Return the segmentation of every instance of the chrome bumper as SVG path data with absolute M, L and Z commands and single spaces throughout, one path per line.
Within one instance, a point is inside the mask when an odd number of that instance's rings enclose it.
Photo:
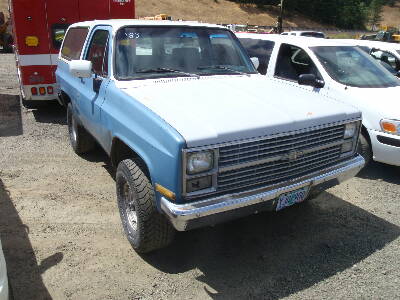
M 353 177 L 363 168 L 365 161 L 361 156 L 357 155 L 356 157 L 324 170 L 287 182 L 250 191 L 220 196 L 186 204 L 175 204 L 163 197 L 161 199 L 161 209 L 169 219 L 177 231 L 184 231 L 199 227 L 216 224 L 221 222 L 255 213 L 264 210 L 271 210 L 275 208 L 276 204 L 276 199 L 282 194 L 289 192 L 308 186 L 310 187 L 310 193 L 317 191 L 321 191 L 341 183 Z

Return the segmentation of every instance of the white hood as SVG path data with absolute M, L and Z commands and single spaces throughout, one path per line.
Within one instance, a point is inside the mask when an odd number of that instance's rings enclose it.
M 363 123 L 370 129 L 380 130 L 380 121 L 385 118 L 388 119 L 400 120 L 400 87 L 382 88 L 362 88 L 348 87 L 347 90 L 343 90 L 342 94 L 348 96 L 351 102 L 349 102 L 362 111 L 363 117 Z
M 117 86 L 129 95 L 147 107 L 162 118 L 179 132 L 186 141 L 188 147 L 196 147 L 286 132 L 361 117 L 360 113 L 354 108 L 303 90 L 268 80 L 261 76 L 256 75 L 251 77 L 243 76 L 222 76 L 204 77 L 200 79 L 190 78 L 182 78 L 121 82 L 116 82 Z

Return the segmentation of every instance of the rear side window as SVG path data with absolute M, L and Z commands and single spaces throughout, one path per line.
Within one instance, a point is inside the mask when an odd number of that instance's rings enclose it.
M 61 56 L 66 59 L 69 60 L 79 60 L 82 50 L 84 44 L 88 33 L 88 28 L 71 28 L 68 32 L 63 45 L 61 52 Z
M 52 26 L 52 31 L 51 29 L 53 47 L 58 50 L 61 48 L 61 45 L 64 38 L 67 30 L 69 26 L 68 24 L 56 24 Z
M 92 61 L 92 68 L 94 73 L 100 76 L 107 77 L 108 73 L 108 46 L 109 32 L 106 30 L 97 30 L 94 34 L 90 43 L 90 45 L 86 56 L 86 60 Z
M 262 40 L 254 39 L 248 39 L 244 38 L 246 39 L 240 39 L 241 42 L 247 51 L 249 56 L 252 57 L 256 57 L 260 60 L 259 61 L 260 64 L 258 68 L 258 72 L 263 75 L 267 74 L 267 70 L 270 59 L 275 43 L 271 41 Z

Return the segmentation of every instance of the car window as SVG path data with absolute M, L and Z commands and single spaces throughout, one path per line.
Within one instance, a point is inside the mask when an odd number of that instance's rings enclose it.
M 138 27 L 123 27 L 116 33 L 115 62 L 116 77 L 120 80 L 126 80 L 169 77 L 200 75 L 208 76 L 222 74 L 250 74 L 256 72 L 248 56 L 234 35 L 229 31 L 224 29 L 204 28 L 194 28 L 161 26 L 144 28 Z
M 92 69 L 94 73 L 100 76 L 106 77 L 108 74 L 108 48 L 109 32 L 106 30 L 97 30 L 93 35 L 87 52 L 86 59 L 92 62 Z
M 88 28 L 73 28 L 69 30 L 64 42 L 61 52 L 61 57 L 62 57 L 68 60 L 79 60 L 82 50 L 84 44 L 88 33 Z
M 392 72 L 397 73 L 400 69 L 400 61 L 392 54 L 388 52 L 379 50 L 377 49 L 372 49 L 371 52 L 371 56 L 380 61 L 381 64 L 387 69 Z
M 357 47 L 351 46 L 320 46 L 311 48 L 331 78 L 336 81 L 344 85 L 362 88 L 380 88 L 400 86 L 400 81 L 396 78 L 375 60 L 369 55 L 364 52 Z
M 51 35 L 53 46 L 54 48 L 58 50 L 60 49 L 64 38 L 66 33 L 69 26 L 68 24 L 54 24 L 51 29 Z
M 323 33 L 315 32 L 305 32 L 300 34 L 302 35 L 300 36 L 310 37 L 321 38 L 325 38 L 325 35 Z
M 274 48 L 275 42 L 257 39 L 241 38 L 240 40 L 247 52 L 250 57 L 257 57 L 259 60 L 260 64 L 258 68 L 258 72 L 261 74 L 265 75 L 267 72 L 268 65 L 269 63 L 273 48 Z
M 279 51 L 277 62 L 275 70 L 275 76 L 279 77 L 284 79 L 297 81 L 300 75 L 305 74 L 311 74 L 315 75 L 318 79 L 322 79 L 322 77 L 314 63 L 307 53 L 302 49 L 298 47 L 292 45 L 286 44 L 282 44 Z

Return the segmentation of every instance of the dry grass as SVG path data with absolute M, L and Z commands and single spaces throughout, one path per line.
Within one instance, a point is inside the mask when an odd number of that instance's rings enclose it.
M 242 5 L 226 0 L 136 0 L 136 12 L 139 17 L 156 15 L 163 13 L 170 15 L 175 19 L 194 20 L 211 23 L 234 24 L 269 25 L 273 25 L 276 21 L 277 13 L 276 9 L 267 7 L 262 10 L 253 5 Z M 322 26 L 317 23 L 299 15 L 288 17 L 285 26 L 318 27 Z
M 2 12 L 6 15 L 8 16 L 8 0 L 0 0 L 0 12 Z
M 400 27 L 400 1 L 397 1 L 397 2 L 394 7 L 385 6 L 383 10 L 383 14 L 382 15 L 383 19 L 381 23 L 382 25 L 386 25 L 398 28 Z

